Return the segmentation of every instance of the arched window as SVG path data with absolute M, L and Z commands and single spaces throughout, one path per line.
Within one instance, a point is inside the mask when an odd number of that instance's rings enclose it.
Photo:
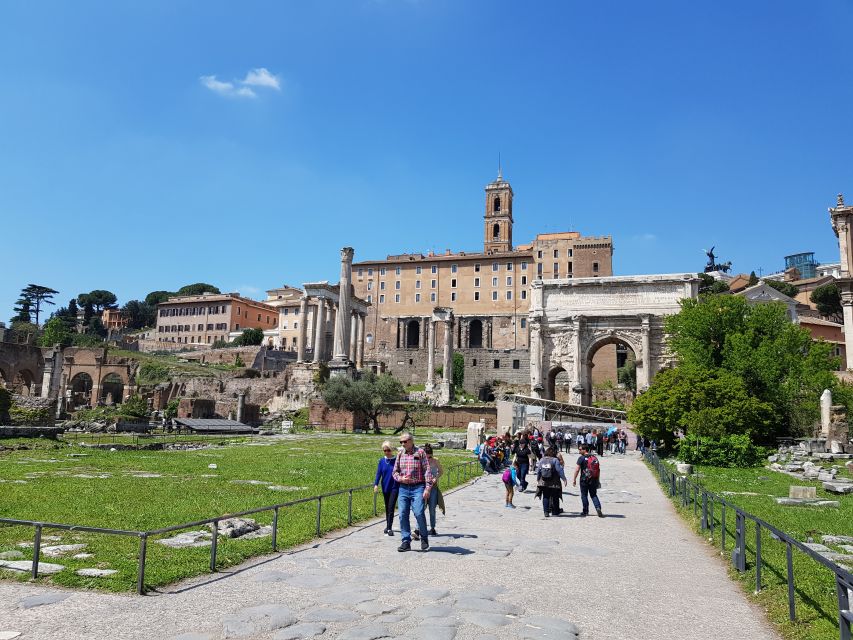
M 493 226 L 493 239 L 498 239 L 500 236 L 500 225 L 496 222 Z
M 493 202 L 493 212 L 500 212 L 501 210 L 501 203 L 500 198 L 499 196 L 495 196 Z
M 478 319 L 470 321 L 468 334 L 469 340 L 469 348 L 483 348 L 483 328 L 482 321 Z

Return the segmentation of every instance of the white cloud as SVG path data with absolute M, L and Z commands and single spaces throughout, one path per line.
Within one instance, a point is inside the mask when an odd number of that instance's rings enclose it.
M 199 78 L 203 86 L 217 94 L 230 97 L 255 98 L 259 97 L 254 88 L 273 89 L 277 91 L 281 91 L 281 79 L 266 68 L 260 67 L 248 71 L 244 79 L 240 80 L 226 81 L 219 80 L 215 75 L 206 75 Z
M 261 67 L 249 71 L 246 76 L 241 82 L 244 85 L 272 88 L 280 91 L 281 87 L 281 81 L 279 76 L 272 74 L 268 69 Z
M 657 235 L 650 233 L 646 233 L 642 234 L 633 236 L 634 241 L 652 242 L 657 240 Z

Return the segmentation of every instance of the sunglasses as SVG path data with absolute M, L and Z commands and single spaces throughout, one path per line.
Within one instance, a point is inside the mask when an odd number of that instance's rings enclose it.
M 401 445 L 402 444 L 405 444 L 411 441 L 410 439 L 405 439 L 407 440 L 400 440 Z

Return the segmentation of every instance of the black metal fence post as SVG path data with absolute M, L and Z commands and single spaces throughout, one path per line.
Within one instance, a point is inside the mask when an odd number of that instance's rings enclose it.
M 317 500 L 316 521 L 316 536 L 319 537 L 321 532 L 321 518 L 322 502 L 322 498 L 318 496 Z
M 35 528 L 33 548 L 33 558 L 31 572 L 31 577 L 34 581 L 38 576 L 38 569 L 40 554 L 42 531 L 42 525 L 38 524 Z
M 137 593 L 140 595 L 144 595 L 145 591 L 145 585 L 144 581 L 145 577 L 145 571 L 147 548 L 147 535 L 143 533 L 140 537 L 139 558 L 137 581 Z
M 211 572 L 215 572 L 216 570 L 217 548 L 218 544 L 218 521 L 214 520 L 212 523 L 212 542 L 211 546 L 210 569 Z
M 352 509 L 353 491 L 351 488 L 348 493 L 348 526 L 352 526 Z
M 272 548 L 273 552 L 277 551 L 277 536 L 278 528 L 279 508 L 277 507 L 273 510 L 272 533 Z
M 732 559 L 735 569 L 740 572 L 746 571 L 745 552 L 745 519 L 742 513 L 736 509 L 736 516 L 735 547 L 732 554 Z
M 789 604 L 789 619 L 792 621 L 796 620 L 795 603 L 795 588 L 793 568 L 792 551 L 792 546 L 790 542 L 786 542 L 786 554 L 787 576 L 788 606 Z
M 700 527 L 703 532 L 707 529 L 708 525 L 708 514 L 707 495 L 705 491 L 702 491 L 701 494 L 702 499 L 701 502 L 701 516 Z
M 761 552 L 761 525 L 756 521 L 756 587 L 755 594 L 759 593 L 761 590 L 761 567 L 762 563 Z
M 851 611 L 850 593 L 849 590 L 853 588 L 853 584 L 847 583 L 836 573 L 837 592 L 839 611 L 840 640 L 851 640 L 851 625 L 853 625 L 853 611 Z
M 726 527 L 726 504 L 724 501 L 721 506 L 721 551 L 724 553 L 726 549 L 726 534 L 727 536 Z

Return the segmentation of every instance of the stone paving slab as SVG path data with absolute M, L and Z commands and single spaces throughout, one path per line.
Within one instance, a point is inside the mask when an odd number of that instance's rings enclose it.
M 382 535 L 383 520 L 334 534 L 289 553 L 261 558 L 211 576 L 203 576 L 146 597 L 91 592 L 58 591 L 53 587 L 11 582 L 0 582 L 0 632 L 19 632 L 21 640 L 130 640 L 154 638 L 188 640 L 333 638 L 359 640 L 398 638 L 433 640 L 584 639 L 655 639 L 694 638 L 769 640 L 778 637 L 730 578 L 719 555 L 686 527 L 641 461 L 632 455 L 602 459 L 604 518 L 578 518 L 579 492 L 571 487 L 565 493 L 564 515 L 547 519 L 531 493 L 516 495 L 517 510 L 504 509 L 500 476 L 488 476 L 447 495 L 448 514 L 440 517 L 430 553 L 397 553 L 399 538 Z

